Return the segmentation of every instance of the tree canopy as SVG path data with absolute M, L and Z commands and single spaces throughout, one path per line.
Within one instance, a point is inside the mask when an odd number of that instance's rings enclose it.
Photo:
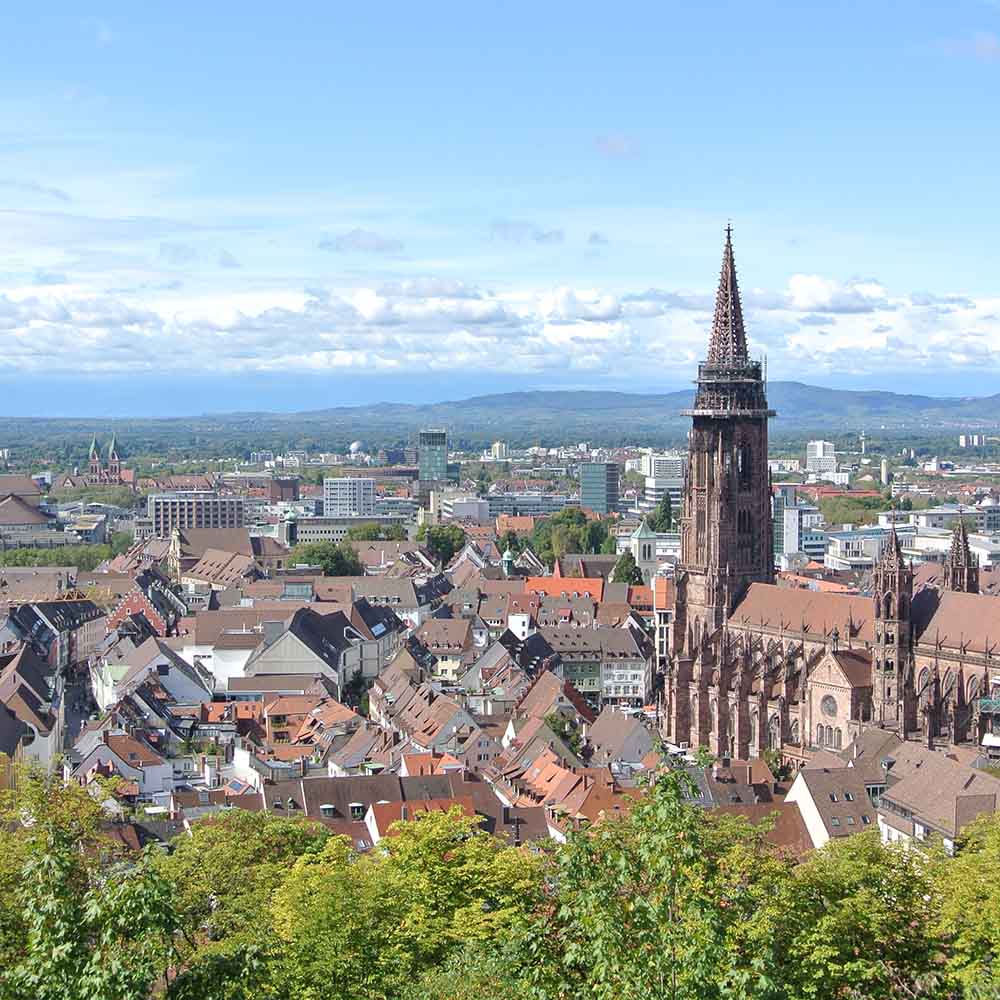
M 672 530 L 674 525 L 674 515 L 670 493 L 665 490 L 661 501 L 647 519 L 647 523 L 653 532 L 667 532 Z
M 568 833 L 566 843 L 511 847 L 487 833 L 459 807 L 395 824 L 374 850 L 358 854 L 353 842 L 314 822 L 234 809 L 199 821 L 174 841 L 171 852 L 125 856 L 108 836 L 98 794 L 31 771 L 19 772 L 15 788 L 0 793 L 0 996 L 5 1000 L 252 1000 L 516 1000 L 896 1000 L 975 1000 L 999 995 L 1000 911 L 994 884 L 1000 853 L 1000 815 L 983 817 L 967 829 L 954 859 L 932 845 L 908 851 L 881 843 L 874 829 L 837 840 L 799 859 L 769 844 L 765 825 L 694 806 L 694 785 L 685 772 L 664 767 L 625 811 Z
M 347 540 L 362 541 L 386 540 L 401 541 L 406 540 L 406 532 L 402 524 L 381 524 L 374 522 L 354 526 L 348 530 L 346 536 Z
M 612 572 L 612 583 L 624 583 L 630 585 L 642 585 L 644 581 L 643 574 L 630 550 L 626 550 L 617 561 Z
M 577 553 L 594 554 L 602 551 L 602 547 L 609 536 L 609 522 L 604 520 L 589 520 L 579 507 L 568 507 L 549 517 L 538 519 L 531 540 L 532 548 L 542 561 L 551 566 L 556 558 L 560 558 L 567 553 Z
M 291 551 L 286 561 L 288 565 L 317 565 L 321 567 L 325 576 L 364 576 L 364 569 L 354 549 L 343 543 L 336 543 L 329 540 L 297 544 Z
M 427 546 L 442 564 L 447 564 L 465 543 L 466 538 L 465 533 L 461 526 L 455 523 L 443 524 L 431 524 L 425 523 L 419 527 L 416 536 L 417 541 Z

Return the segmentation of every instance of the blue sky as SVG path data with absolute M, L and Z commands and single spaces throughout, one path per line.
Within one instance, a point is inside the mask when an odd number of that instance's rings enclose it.
M 659 390 L 686 385 L 703 350 L 726 219 L 732 218 L 752 349 L 768 357 L 771 376 L 839 386 L 970 394 L 1000 389 L 1000 296 L 994 250 L 998 220 L 1000 2 L 868 3 L 537 4 L 7 4 L 0 16 L 6 54 L 0 69 L 0 385 L 3 412 L 96 415 L 310 407 L 381 399 L 436 400 L 510 388 L 569 386 Z

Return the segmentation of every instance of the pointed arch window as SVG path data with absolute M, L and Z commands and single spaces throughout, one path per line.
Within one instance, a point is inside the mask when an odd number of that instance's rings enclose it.
M 752 485 L 753 476 L 752 467 L 752 453 L 750 444 L 743 442 L 737 446 L 736 457 L 736 462 L 738 483 L 741 490 L 748 490 Z

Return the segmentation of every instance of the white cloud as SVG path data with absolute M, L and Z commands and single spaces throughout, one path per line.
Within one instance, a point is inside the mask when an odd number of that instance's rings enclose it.
M 348 232 L 337 236 L 323 238 L 318 245 L 318 249 L 336 252 L 351 252 L 381 254 L 393 254 L 400 253 L 405 245 L 400 240 L 383 236 L 377 233 L 359 228 L 356 228 Z
M 793 309 L 809 312 L 854 313 L 872 312 L 877 309 L 889 307 L 886 290 L 875 281 L 852 281 L 845 284 L 815 275 L 795 274 L 788 281 L 788 302 Z
M 655 372 L 666 385 L 686 380 L 705 351 L 712 316 L 713 294 L 659 289 L 620 293 L 598 287 L 506 288 L 500 291 L 458 279 L 429 276 L 293 288 L 279 281 L 246 288 L 245 270 L 194 275 L 182 285 L 151 274 L 130 292 L 89 291 L 68 272 L 66 284 L 54 284 L 64 273 L 55 267 L 49 272 L 29 271 L 22 286 L 0 295 L 0 325 L 5 343 L 1 371 L 121 372 L 242 373 L 267 371 L 452 372 L 461 377 L 488 370 L 535 376 L 563 374 L 569 370 L 641 377 L 647 385 Z M 771 377 L 808 379 L 830 374 L 882 374 L 970 369 L 1000 371 L 1000 299 L 971 299 L 958 293 L 893 295 L 877 280 L 840 281 L 815 275 L 795 275 L 781 291 L 755 290 L 745 297 L 745 319 L 752 353 L 768 355 Z M 230 292 L 213 285 L 225 272 L 241 283 Z

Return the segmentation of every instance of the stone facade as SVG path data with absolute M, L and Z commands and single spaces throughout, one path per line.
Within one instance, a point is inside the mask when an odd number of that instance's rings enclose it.
M 978 569 L 960 524 L 944 571 L 944 589 L 927 586 L 914 595 L 912 571 L 904 561 L 894 532 L 872 575 L 870 593 L 859 595 L 799 590 L 774 586 L 767 442 L 768 407 L 762 365 L 748 357 L 730 236 L 728 230 L 708 356 L 698 371 L 698 388 L 693 408 L 689 468 L 664 683 L 664 736 L 675 743 L 702 746 L 721 756 L 748 757 L 773 748 L 791 762 L 802 764 L 819 748 L 845 748 L 864 726 L 877 726 L 926 741 L 979 742 L 986 732 L 1000 734 L 1000 598 L 978 594 Z

